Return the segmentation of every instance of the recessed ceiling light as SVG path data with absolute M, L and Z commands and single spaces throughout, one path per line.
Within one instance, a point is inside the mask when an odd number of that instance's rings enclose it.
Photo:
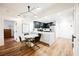
M 41 10 L 41 8 L 37 8 L 35 9 Z
M 36 17 L 38 16 L 33 16 Z
M 42 8 L 37 8 L 32 11 L 33 12 L 38 12 L 42 10 Z

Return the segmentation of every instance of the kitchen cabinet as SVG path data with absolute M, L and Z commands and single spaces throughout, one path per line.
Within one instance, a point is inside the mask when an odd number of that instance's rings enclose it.
M 48 44 L 49 46 L 53 44 L 54 43 L 56 38 L 55 37 L 55 32 L 43 32 L 42 34 L 41 32 L 41 37 L 40 41 L 41 41 Z

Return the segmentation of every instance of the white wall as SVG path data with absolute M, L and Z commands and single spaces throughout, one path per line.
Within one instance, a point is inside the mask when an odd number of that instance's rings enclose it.
M 16 26 L 15 24 L 16 28 L 13 28 L 17 31 L 15 33 L 14 31 L 14 36 L 16 36 L 15 39 L 17 39 L 18 42 L 19 40 L 19 36 L 22 36 L 22 18 L 16 18 Z M 15 34 L 16 34 L 17 35 L 15 35 Z
M 24 18 L 18 17 L 18 18 L 16 18 L 16 22 L 15 23 L 16 23 L 15 28 L 14 28 L 14 35 L 16 40 L 17 39 L 17 41 L 19 41 L 19 36 L 23 36 L 24 35 L 24 32 L 26 33 L 26 32 L 29 33 L 33 31 L 33 21 L 29 21 L 29 19 L 24 19 Z M 28 26 L 26 27 L 26 26 L 23 28 L 23 24 L 28 25 Z M 23 30 L 25 30 L 23 31 Z M 28 27 L 28 28 L 27 27 Z M 27 29 L 26 29 L 27 28 Z
M 63 12 L 62 14 L 62 12 L 57 16 L 55 17 L 56 21 L 56 35 L 57 39 L 59 37 L 65 38 L 72 39 L 73 29 L 73 13 L 68 11 L 69 12 Z
M 24 18 L 22 22 L 22 24 L 27 24 L 29 27 L 28 26 L 29 30 L 27 31 L 32 32 L 34 27 L 33 25 L 33 21 L 32 18 Z M 30 19 L 31 19 L 31 20 L 30 21 Z
M 61 37 L 71 39 L 72 33 L 73 35 L 73 31 L 72 28 L 73 30 L 72 26 L 73 22 L 72 18 L 72 14 L 69 10 L 68 12 L 64 11 L 66 12 L 60 12 L 58 15 L 58 12 L 55 16 L 53 15 L 50 17 L 46 16 L 48 17 L 42 18 L 41 17 L 42 20 L 38 19 L 40 20 L 36 19 L 34 20 L 41 21 L 43 20 L 44 22 L 49 22 L 55 20 L 56 20 L 56 37 Z M 22 35 L 22 23 L 25 23 L 29 25 L 29 30 L 30 28 L 29 32 L 32 32 L 33 30 L 33 22 L 34 18 L 32 17 L 28 17 L 30 18 L 27 17 L 25 18 L 23 19 L 25 20 L 19 19 L 17 19 L 17 36 Z M 50 16 L 50 15 L 49 14 L 49 16 Z M 45 19 L 46 20 L 44 20 L 44 19 Z
M 38 20 L 38 21 L 47 22 L 51 22 L 56 21 L 56 25 L 55 30 L 56 34 L 56 38 L 60 37 L 63 38 L 72 39 L 72 35 L 74 31 L 73 26 L 73 9 L 71 8 L 69 9 L 61 11 L 63 12 L 58 12 L 58 13 L 47 16 L 44 17 Z
M 3 32 L 4 34 L 3 29 L 3 20 L 1 16 L 0 17 L 0 46 L 3 45 L 4 45 L 4 35 Z

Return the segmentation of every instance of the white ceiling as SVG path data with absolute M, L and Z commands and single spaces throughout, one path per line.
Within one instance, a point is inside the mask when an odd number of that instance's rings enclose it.
M 19 14 L 27 11 L 27 6 L 30 5 L 31 7 L 32 12 L 36 14 L 38 17 L 42 17 L 52 14 L 54 14 L 63 10 L 65 10 L 73 7 L 74 4 L 72 3 L 0 3 L 0 10 L 2 10 L 4 15 L 6 16 L 13 17 Z
M 30 8 L 35 8 L 39 7 L 42 8 L 46 8 L 50 6 L 56 4 L 54 3 L 0 3 L 0 6 L 4 6 L 2 7 L 6 6 L 4 7 L 16 8 L 26 8 L 28 5 L 32 7 Z
M 29 3 L 31 4 L 27 3 L 1 3 L 0 6 L 1 7 L 7 8 L 9 12 L 11 10 L 23 12 L 27 11 L 27 6 L 29 5 L 31 8 L 31 10 L 38 8 L 44 9 L 49 7 L 55 4 L 47 3 Z

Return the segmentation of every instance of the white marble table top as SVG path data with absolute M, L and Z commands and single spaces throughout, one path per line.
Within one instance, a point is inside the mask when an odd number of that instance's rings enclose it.
M 26 35 L 23 37 L 28 38 L 34 38 L 39 36 L 36 34 L 28 34 L 30 35 Z

